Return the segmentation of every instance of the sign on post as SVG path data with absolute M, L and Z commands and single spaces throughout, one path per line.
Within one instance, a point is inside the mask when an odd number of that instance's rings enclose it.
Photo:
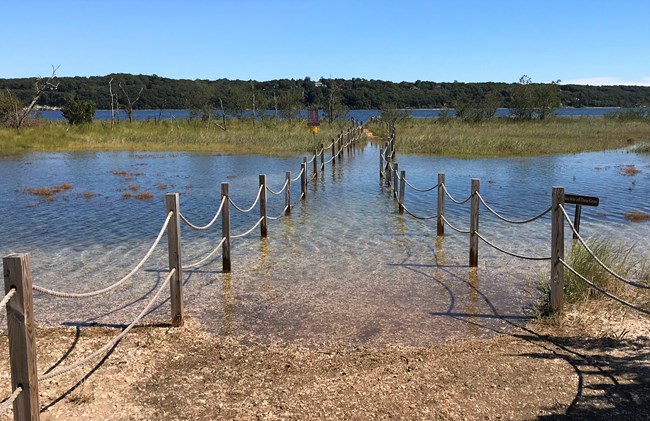
M 318 110 L 316 109 L 311 109 L 313 110 L 308 110 L 308 125 L 311 126 L 318 126 L 320 125 L 319 121 Z
M 571 204 L 589 206 L 593 206 L 595 207 L 599 205 L 599 197 L 586 196 L 582 195 L 570 194 L 566 193 L 564 197 L 564 202 L 567 204 Z

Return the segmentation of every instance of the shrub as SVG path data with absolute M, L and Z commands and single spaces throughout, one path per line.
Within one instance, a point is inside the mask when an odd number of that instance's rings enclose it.
M 66 103 L 61 112 L 71 125 L 78 125 L 92 122 L 95 114 L 96 106 L 94 102 L 89 100 L 82 100 L 76 99 L 74 95 L 72 95 L 67 98 Z

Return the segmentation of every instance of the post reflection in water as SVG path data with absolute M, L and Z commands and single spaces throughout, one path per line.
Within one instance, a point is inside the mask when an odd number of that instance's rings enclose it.
M 222 273 L 221 275 L 223 287 L 223 310 L 222 333 L 226 335 L 233 335 L 235 330 L 234 321 L 234 315 L 235 297 L 233 292 L 232 277 L 231 273 Z
M 465 312 L 468 316 L 473 315 L 479 315 L 479 310 L 478 306 L 480 281 L 478 273 L 478 268 L 474 267 L 470 267 L 468 270 L 468 292 L 469 300 L 465 302 Z M 478 336 L 480 332 L 478 324 L 472 323 L 466 323 L 468 333 L 473 336 Z M 468 320 L 473 320 L 476 318 L 468 317 Z

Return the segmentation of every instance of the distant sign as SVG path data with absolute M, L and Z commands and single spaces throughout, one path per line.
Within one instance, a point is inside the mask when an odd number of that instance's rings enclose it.
M 319 120 L 318 111 L 317 109 L 313 109 L 308 111 L 308 125 L 311 126 L 318 126 L 320 125 Z
M 579 195 L 571 194 L 564 194 L 564 202 L 568 204 L 582 205 L 587 206 L 599 206 L 599 198 L 597 197 Z

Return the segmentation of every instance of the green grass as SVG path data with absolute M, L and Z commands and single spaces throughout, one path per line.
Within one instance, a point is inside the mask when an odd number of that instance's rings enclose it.
M 637 301 L 640 295 L 644 295 L 644 302 L 648 297 L 648 290 L 629 287 L 624 283 L 613 276 L 594 260 L 590 254 L 576 239 L 566 259 L 567 263 L 575 270 L 597 286 L 614 295 Z M 637 260 L 632 257 L 636 255 L 633 247 L 626 247 L 608 238 L 594 238 L 587 240 L 587 245 L 602 262 L 620 276 L 642 282 L 650 285 L 650 272 L 644 259 Z M 564 274 L 564 301 L 570 305 L 579 305 L 586 302 L 608 298 L 588 285 L 565 267 Z M 550 289 L 548 279 L 550 275 L 546 272 L 539 276 L 539 290 L 541 294 L 540 301 L 537 306 L 537 313 L 544 316 L 550 314 Z
M 650 120 L 624 120 L 588 117 L 577 118 L 555 117 L 539 121 L 518 121 L 502 118 L 475 123 L 453 120 L 443 123 L 434 120 L 422 119 L 406 119 L 396 126 L 398 153 L 417 153 L 469 158 L 474 157 L 530 156 L 549 154 L 562 154 L 617 149 L 640 144 L 638 151 L 647 151 L 650 143 Z M 376 135 L 385 136 L 385 127 L 372 123 L 369 127 Z
M 258 121 L 253 125 L 251 121 L 243 121 L 233 120 L 228 122 L 228 130 L 223 130 L 213 123 L 182 120 L 156 122 L 152 121 L 128 123 L 121 122 L 111 129 L 110 122 L 103 121 L 81 126 L 71 126 L 64 122 L 43 122 L 17 131 L 12 129 L 0 128 L 1 154 L 15 154 L 34 151 L 48 152 L 95 151 L 194 151 L 224 153 L 256 153 L 268 155 L 285 155 L 302 152 L 311 152 L 313 146 L 310 131 L 305 121 L 290 122 L 274 120 Z M 318 143 L 328 144 L 340 131 L 348 127 L 348 122 L 341 122 L 330 125 L 324 124 L 320 126 L 316 139 Z

